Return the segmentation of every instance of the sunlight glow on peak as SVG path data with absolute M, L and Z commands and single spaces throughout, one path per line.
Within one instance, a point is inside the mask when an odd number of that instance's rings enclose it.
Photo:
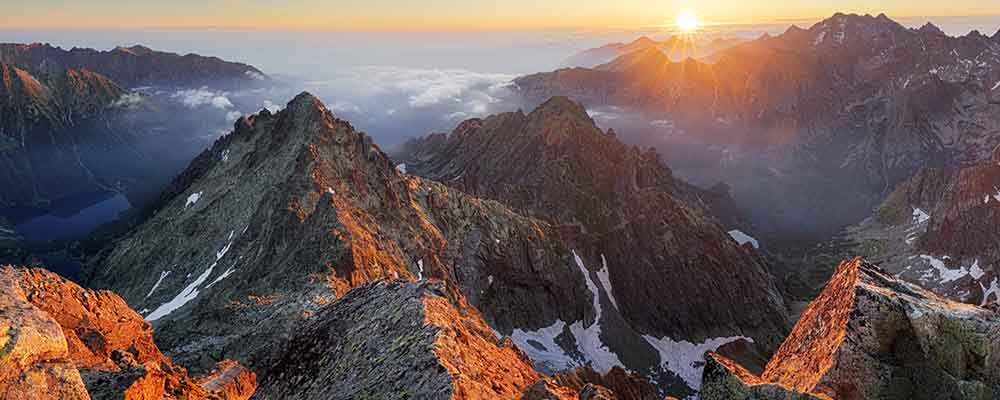
M 696 15 L 691 11 L 684 11 L 677 15 L 675 23 L 678 29 L 684 32 L 692 32 L 698 29 L 699 25 L 699 22 Z

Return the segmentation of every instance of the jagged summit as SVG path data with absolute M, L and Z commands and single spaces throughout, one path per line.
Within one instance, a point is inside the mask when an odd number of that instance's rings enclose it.
M 949 301 L 919 287 L 897 279 L 879 268 L 858 258 L 841 264 L 821 294 L 807 308 L 792 331 L 767 365 L 762 375 L 757 376 L 722 356 L 710 355 L 704 374 L 704 386 L 700 396 L 704 400 L 759 399 L 854 399 L 945 398 L 961 393 L 960 399 L 995 399 L 1000 391 L 1000 314 L 992 310 Z
M 143 56 L 148 55 L 154 52 L 154 50 L 148 47 L 141 45 L 135 45 L 128 47 L 120 46 L 115 48 L 114 50 L 126 53 L 137 56 Z
M 290 100 L 282 111 L 287 111 L 287 113 L 295 117 L 318 117 L 328 112 L 327 108 L 321 100 L 307 91 L 303 91 Z
M 943 35 L 945 34 L 941 29 L 932 23 L 928 21 L 922 26 L 918 30 L 919 32 Z

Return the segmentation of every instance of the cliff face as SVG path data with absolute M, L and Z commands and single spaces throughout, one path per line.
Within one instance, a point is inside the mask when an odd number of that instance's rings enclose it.
M 951 398 L 976 399 L 995 398 L 1000 391 L 1000 314 L 993 310 L 950 301 L 918 287 L 887 275 L 881 270 L 859 259 L 842 263 L 821 295 L 807 308 L 791 333 L 760 376 L 756 376 L 721 355 L 712 355 L 705 370 L 702 399 L 789 399 L 793 398 L 846 399 Z
M 1000 221 L 1000 146 L 993 159 L 962 168 L 925 168 L 898 186 L 869 219 L 847 230 L 848 237 L 872 260 L 888 271 L 951 299 L 978 305 L 1000 300 L 999 268 L 997 263 L 1000 258 L 1000 232 L 995 228 Z
M 248 399 L 257 385 L 254 373 L 229 360 L 220 363 L 213 372 L 197 379 L 189 377 L 185 369 L 175 365 L 159 351 L 153 340 L 151 326 L 127 306 L 121 298 L 110 292 L 84 289 L 50 272 L 40 269 L 23 270 L 5 267 L 0 272 L 0 284 L 4 289 L 0 299 L 5 311 L 0 314 L 8 318 L 2 325 L 13 351 L 7 352 L 3 359 L 5 373 L 0 382 L 0 393 L 9 393 L 3 398 L 150 399 L 171 398 L 225 400 Z

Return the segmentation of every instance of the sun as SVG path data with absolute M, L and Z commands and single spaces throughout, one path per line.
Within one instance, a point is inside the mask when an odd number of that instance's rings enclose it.
M 677 15 L 676 20 L 676 25 L 681 31 L 686 32 L 691 32 L 696 31 L 699 26 L 699 22 L 696 15 L 690 11 L 684 11 Z

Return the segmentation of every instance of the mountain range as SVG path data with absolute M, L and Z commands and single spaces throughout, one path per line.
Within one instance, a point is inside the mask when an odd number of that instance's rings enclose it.
M 140 86 L 252 85 L 268 78 L 252 67 L 202 56 L 161 53 L 138 46 L 104 52 L 37 45 L 1 45 L 0 121 L 5 205 L 44 204 L 95 187 L 145 198 L 129 216 L 72 245 L 87 260 L 76 282 L 39 268 L 0 266 L 0 397 L 15 399 L 557 399 L 994 399 L 1000 395 L 1000 109 L 991 82 L 1000 81 L 1000 35 L 949 37 L 931 25 L 908 29 L 885 17 L 837 14 L 819 24 L 718 49 L 709 60 L 672 61 L 658 41 L 644 40 L 587 54 L 615 59 L 593 68 L 574 68 L 516 78 L 512 86 L 532 108 L 464 120 L 448 133 L 429 133 L 388 152 L 312 94 L 302 91 L 284 106 L 237 117 L 229 130 L 173 171 L 152 159 L 185 152 L 148 138 L 155 126 L 189 118 L 152 100 Z M 631 132 L 598 126 L 597 109 L 633 113 L 677 130 L 652 149 L 642 137 L 658 130 Z M 695 151 L 716 166 L 700 172 L 672 157 Z M 818 246 L 797 258 L 789 249 L 814 232 L 824 232 Z M 0 242 L 18 244 L 10 223 L 0 217 Z
M 673 35 L 661 41 L 657 41 L 646 36 L 642 36 L 629 43 L 616 42 L 585 50 L 569 57 L 561 63 L 566 67 L 583 67 L 588 68 L 604 64 L 618 57 L 638 51 L 643 51 L 649 49 L 656 49 L 660 51 L 668 58 L 675 61 L 683 60 L 687 58 L 702 59 L 710 59 L 716 52 L 743 43 L 743 39 L 722 37 L 712 38 L 705 38 L 695 35 Z
M 924 166 L 957 167 L 985 160 L 998 142 L 1000 100 L 994 93 L 1000 80 L 1000 34 L 988 36 L 975 32 L 952 38 L 929 24 L 917 30 L 904 27 L 885 16 L 837 14 L 806 29 L 793 26 L 779 36 L 766 36 L 717 52 L 713 64 L 689 59 L 676 63 L 659 51 L 646 49 L 623 55 L 608 63 L 589 69 L 574 68 L 516 78 L 514 89 L 529 101 L 540 101 L 555 95 L 568 95 L 589 107 L 616 106 L 642 114 L 684 132 L 669 139 L 629 138 L 633 141 L 655 141 L 668 159 L 681 157 L 697 148 L 708 161 L 678 172 L 705 180 L 723 180 L 731 184 L 736 201 L 760 227 L 773 230 L 829 233 L 860 220 L 901 182 Z M 653 129 L 647 135 L 652 138 L 666 134 Z M 765 186 L 773 190 L 755 190 Z
M 47 45 L 0 44 L 0 166 L 0 183 L 5 189 L 0 195 L 0 211 L 13 210 L 14 225 L 20 223 L 19 210 L 42 208 L 67 198 L 93 192 L 123 193 L 133 205 L 142 206 L 155 198 L 162 189 L 207 143 L 192 133 L 204 128 L 204 121 L 193 121 L 177 111 L 186 107 L 152 95 L 152 89 L 131 90 L 127 87 L 221 87 L 234 84 L 259 84 L 268 78 L 253 67 L 195 55 L 180 56 L 137 46 L 102 52 L 90 49 L 65 50 Z M 14 244 L 19 243 L 18 235 L 11 235 Z
M 210 364 L 207 354 L 226 354 L 256 366 L 269 365 L 282 341 L 316 313 L 353 289 L 374 281 L 436 279 L 446 283 L 443 290 L 459 304 L 469 303 L 499 335 L 508 336 L 541 372 L 551 373 L 588 365 L 603 375 L 616 368 L 637 371 L 679 391 L 697 389 L 699 378 L 697 360 L 677 359 L 670 346 L 713 349 L 728 345 L 733 355 L 752 362 L 775 348 L 789 323 L 783 303 L 761 256 L 749 245 L 741 246 L 713 219 L 693 188 L 677 181 L 652 156 L 625 147 L 596 127 L 581 106 L 561 97 L 550 100 L 529 114 L 512 113 L 462 124 L 449 138 L 457 141 L 467 181 L 483 185 L 450 187 L 418 175 L 432 175 L 431 164 L 396 165 L 365 135 L 332 115 L 316 97 L 302 93 L 276 115 L 265 111 L 238 121 L 235 130 L 205 152 L 164 192 L 151 217 L 92 261 L 84 280 L 88 286 L 113 289 L 156 325 L 161 343 L 189 365 Z M 487 164 L 518 152 L 541 163 L 516 172 L 504 164 Z M 649 304 L 663 293 L 682 293 L 695 287 L 709 295 Z M 645 218 L 631 219 L 628 209 L 642 205 Z M 641 237 L 658 238 L 644 246 L 636 246 Z M 488 193 L 510 193 L 518 197 L 489 197 Z M 518 140 L 496 141 L 502 135 L 516 135 Z
M 230 85 L 269 79 L 266 75 L 255 67 L 245 64 L 225 61 L 215 57 L 207 57 L 194 54 L 182 55 L 154 50 L 144 46 L 118 47 L 108 51 L 100 51 L 88 48 L 74 48 L 67 50 L 60 47 L 39 43 L 26 44 L 2 43 L 0 47 L 0 63 L 9 64 L 37 75 L 57 74 L 72 69 L 92 71 L 105 76 L 125 88 L 133 88 L 143 86 L 175 86 L 190 87 Z

